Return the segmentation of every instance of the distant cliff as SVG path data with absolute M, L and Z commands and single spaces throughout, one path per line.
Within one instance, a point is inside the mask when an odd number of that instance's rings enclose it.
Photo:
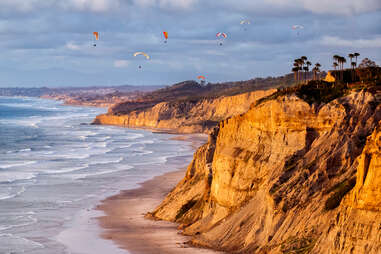
M 381 253 L 381 119 L 381 105 L 375 94 L 365 91 L 353 92 L 326 103 L 309 103 L 292 94 L 271 97 L 250 108 L 246 113 L 229 118 L 220 122 L 210 135 L 208 142 L 197 150 L 184 178 L 166 198 L 158 208 L 148 216 L 180 223 L 184 234 L 193 236 L 192 244 L 237 253 Z M 129 123 L 130 119 L 154 119 L 152 126 L 160 126 L 160 121 L 144 112 L 141 117 L 126 118 L 119 123 Z M 326 94 L 322 93 L 322 99 L 327 98 Z M 159 107 L 171 108 L 164 104 Z M 204 102 L 198 105 L 206 107 Z
M 277 90 L 271 89 L 264 91 L 257 91 L 231 96 L 222 96 L 215 98 L 203 98 L 187 99 L 171 101 L 164 101 L 156 103 L 151 101 L 136 103 L 131 102 L 120 105 L 116 105 L 108 111 L 109 113 L 97 116 L 93 123 L 96 124 L 115 125 L 127 127 L 139 127 L 150 128 L 169 129 L 172 131 L 184 133 L 193 133 L 208 132 L 216 126 L 218 122 L 234 115 L 241 114 L 247 111 L 252 103 L 254 103 L 258 100 L 275 92 Z

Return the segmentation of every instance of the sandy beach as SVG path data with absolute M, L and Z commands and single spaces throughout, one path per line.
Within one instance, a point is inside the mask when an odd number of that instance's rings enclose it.
M 165 196 L 183 177 L 185 173 L 185 169 L 179 171 L 168 173 L 154 178 L 141 184 L 141 188 L 130 190 L 126 190 L 115 196 L 110 197 L 105 200 L 97 208 L 104 212 L 105 216 L 99 217 L 100 224 L 105 230 L 101 237 L 108 239 L 112 239 L 117 245 L 131 253 L 135 254 L 172 253 L 194 254 L 201 253 L 205 254 L 210 253 L 218 253 L 211 250 L 195 248 L 185 244 L 190 238 L 179 234 L 175 223 L 160 221 L 153 221 L 144 218 L 145 213 L 153 210 L 163 200 Z

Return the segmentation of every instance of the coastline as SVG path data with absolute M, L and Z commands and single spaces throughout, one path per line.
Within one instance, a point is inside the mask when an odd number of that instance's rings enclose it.
M 144 218 L 146 213 L 155 209 L 162 201 L 165 197 L 185 175 L 186 168 L 170 172 L 153 178 L 140 184 L 139 188 L 121 191 L 119 194 L 104 199 L 95 209 L 101 211 L 104 215 L 97 218 L 100 226 L 102 229 L 101 238 L 108 240 L 112 240 L 114 244 L 127 251 L 127 253 L 138 254 L 167 253 L 172 254 L 181 252 L 184 253 L 201 253 L 206 254 L 221 253 L 213 250 L 199 248 L 186 244 L 190 239 L 190 237 L 181 235 L 175 223 L 164 221 L 156 221 Z M 172 139 L 190 142 L 193 148 L 197 149 L 201 143 L 205 141 L 205 135 L 195 134 L 197 135 L 183 135 L 171 137 Z
M 96 208 L 102 211 L 105 215 L 98 218 L 100 226 L 104 229 L 101 235 L 103 239 L 112 240 L 116 245 L 132 254 L 142 254 L 163 253 L 174 254 L 180 252 L 186 254 L 196 253 L 210 254 L 219 252 L 208 249 L 203 249 L 190 246 L 185 243 L 190 240 L 190 237 L 184 236 L 178 233 L 177 225 L 171 222 L 150 220 L 143 217 L 146 213 L 153 210 L 164 198 L 171 189 L 181 180 L 186 170 L 184 169 L 158 176 L 139 185 L 142 186 L 136 189 L 122 191 L 121 193 L 106 199 Z

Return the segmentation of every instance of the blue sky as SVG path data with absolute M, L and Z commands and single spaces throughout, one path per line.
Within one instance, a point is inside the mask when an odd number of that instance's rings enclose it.
M 369 57 L 381 65 L 381 1 L 377 0 L 260 0 L 42 0 L 0 0 L 0 87 L 10 87 L 116 85 L 126 84 L 137 85 L 166 85 L 185 80 L 195 79 L 199 75 L 205 75 L 208 81 L 215 82 L 238 80 L 246 80 L 251 78 L 282 75 L 291 71 L 293 59 L 306 55 L 312 63 L 320 62 L 325 71 L 332 65 L 331 55 L 337 54 L 346 56 L 352 52 L 360 52 L 360 58 Z M 220 47 L 216 38 L 216 32 L 224 32 L 229 36 Z M 135 51 L 144 51 L 152 57 L 148 62 L 142 56 L 132 57 Z M 100 37 L 97 46 L 93 47 L 93 31 L 99 31 Z M 245 28 L 239 24 L 242 19 L 249 19 L 252 23 Z M 290 28 L 297 24 L 303 25 L 304 29 L 297 32 Z M 170 33 L 168 43 L 164 43 L 162 31 Z

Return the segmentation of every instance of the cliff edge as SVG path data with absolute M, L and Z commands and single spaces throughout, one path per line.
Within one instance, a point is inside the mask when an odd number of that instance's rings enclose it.
M 197 150 L 184 178 L 166 198 L 159 207 L 147 216 L 159 219 L 178 222 L 184 234 L 193 236 L 192 244 L 235 253 L 381 253 L 381 196 L 380 167 L 381 107 L 380 102 L 374 94 L 364 91 L 352 92 L 347 95 L 326 103 L 309 103 L 294 95 L 279 96 L 253 105 L 246 113 L 234 116 L 222 121 L 211 133 L 208 142 Z
M 207 133 L 217 125 L 220 121 L 237 114 L 241 114 L 247 111 L 252 103 L 275 92 L 275 88 L 268 90 L 262 90 L 230 96 L 222 96 L 215 98 L 182 99 L 178 100 L 156 102 L 148 100 L 141 102 L 129 102 L 122 105 L 116 105 L 110 109 L 108 113 L 97 116 L 92 124 L 114 125 L 126 127 L 151 128 L 160 129 L 169 129 L 174 132 L 185 133 Z

